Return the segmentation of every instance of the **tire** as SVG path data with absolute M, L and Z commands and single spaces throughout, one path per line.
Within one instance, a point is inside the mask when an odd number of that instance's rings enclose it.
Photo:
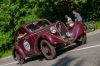
M 76 41 L 76 44 L 80 45 L 87 44 L 87 36 L 85 35 L 80 36 Z
M 42 52 L 46 59 L 50 60 L 55 58 L 56 56 L 56 51 L 54 47 L 46 40 L 42 40 L 40 44 L 40 46 L 41 52 Z
M 23 64 L 25 62 L 25 58 L 24 60 L 22 56 L 19 52 L 15 51 L 16 61 L 18 61 L 19 64 Z

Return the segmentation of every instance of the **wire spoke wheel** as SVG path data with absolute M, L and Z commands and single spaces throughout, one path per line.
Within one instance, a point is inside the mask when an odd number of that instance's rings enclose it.
M 45 58 L 51 60 L 49 59 L 54 59 L 56 57 L 56 53 L 55 49 L 48 41 L 44 40 L 42 40 L 40 46 L 42 52 L 45 57 Z
M 76 41 L 76 44 L 80 45 L 88 43 L 87 42 L 87 36 L 85 35 L 80 36 Z

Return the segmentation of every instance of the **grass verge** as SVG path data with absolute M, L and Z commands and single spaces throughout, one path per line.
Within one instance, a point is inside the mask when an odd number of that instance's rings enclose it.
M 2 52 L 0 54 L 0 59 L 10 56 L 11 56 L 12 52 L 11 50 L 6 50 L 8 51 Z
M 97 29 L 100 29 L 100 21 L 99 21 L 95 23 L 95 26 L 97 26 Z

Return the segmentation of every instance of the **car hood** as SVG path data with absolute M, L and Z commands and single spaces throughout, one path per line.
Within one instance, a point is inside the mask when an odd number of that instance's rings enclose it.
M 39 34 L 46 32 L 48 32 L 52 26 L 55 26 L 55 23 L 52 24 L 44 27 L 42 27 L 34 31 L 34 33 Z

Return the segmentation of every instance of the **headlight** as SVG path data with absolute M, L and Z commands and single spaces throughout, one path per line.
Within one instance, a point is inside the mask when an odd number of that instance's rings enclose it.
M 50 30 L 50 32 L 55 34 L 57 31 L 55 27 L 51 27 Z

